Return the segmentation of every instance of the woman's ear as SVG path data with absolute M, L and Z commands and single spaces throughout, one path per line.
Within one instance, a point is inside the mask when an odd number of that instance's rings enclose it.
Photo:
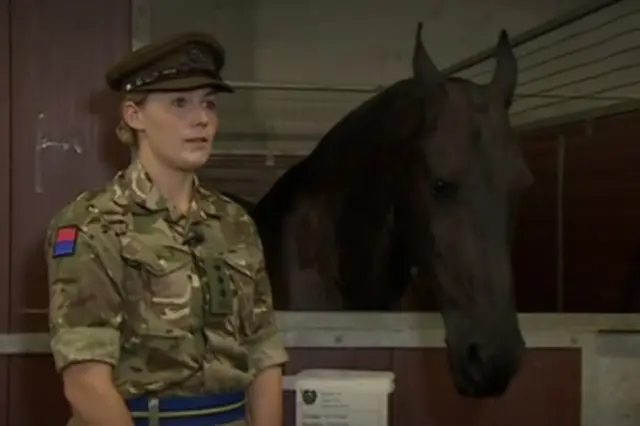
M 142 131 L 144 127 L 143 119 L 142 114 L 141 107 L 134 102 L 130 100 L 126 100 L 121 104 L 121 109 L 122 119 L 128 126 L 137 131 Z

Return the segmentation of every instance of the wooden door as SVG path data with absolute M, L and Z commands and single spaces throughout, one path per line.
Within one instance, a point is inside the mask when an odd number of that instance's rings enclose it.
M 130 0 L 67 0 L 60 2 L 41 0 L 11 2 L 11 146 L 11 252 L 11 292 L 10 333 L 47 332 L 47 290 L 43 246 L 44 231 L 52 215 L 81 191 L 102 183 L 127 161 L 124 152 L 114 135 L 117 100 L 105 90 L 104 73 L 110 65 L 130 48 Z M 10 358 L 9 424 L 13 426 L 56 426 L 64 424 L 68 410 L 50 356 L 17 355 Z M 0 97 L 0 133 L 5 131 L 6 109 Z M 4 204 L 4 186 L 0 186 L 0 203 Z M 4 9 L 0 14 L 0 31 L 4 31 L 3 18 Z M 0 137 L 0 145 L 9 140 L 3 132 Z M 0 240 L 0 252 L 4 253 L 6 243 Z M 0 85 L 7 84 L 0 70 Z M 1 145 L 2 152 L 8 153 L 8 147 Z M 7 47 L 0 45 L 0 56 Z M 0 282 L 4 284 L 5 276 L 0 276 Z M 1 173 L 8 169 L 0 166 Z M 1 262 L 8 256 L 0 256 Z
M 568 137 L 566 146 L 564 212 L 564 284 L 565 312 L 640 312 L 640 220 L 640 146 L 637 139 L 640 134 L 640 112 L 634 112 L 595 120 L 590 127 L 584 125 Z
M 10 144 L 10 36 L 9 22 L 10 0 L 0 0 L 0 64 L 4 64 L 0 68 L 0 333 L 6 333 L 8 329 L 9 307 L 9 288 L 10 276 L 9 267 L 10 239 L 10 170 L 9 166 Z M 0 356 L 0 424 L 8 424 L 7 404 L 8 360 L 7 356 Z
M 522 196 L 518 211 L 517 223 L 512 254 L 514 281 L 518 312 L 556 312 L 558 308 L 558 251 L 559 247 L 558 216 L 558 165 L 559 151 L 557 138 L 551 137 L 547 139 L 523 140 L 523 149 L 526 160 L 534 179 L 533 185 L 525 190 Z M 535 257 L 535 262 L 530 261 Z
M 394 371 L 396 375 L 396 391 L 393 396 L 394 412 L 394 424 L 409 426 L 575 426 L 581 426 L 581 350 L 573 348 L 539 348 L 527 350 L 522 368 L 513 381 L 505 395 L 499 398 L 476 399 L 460 397 L 455 391 L 447 362 L 445 350 L 438 348 L 395 349 L 393 359 Z

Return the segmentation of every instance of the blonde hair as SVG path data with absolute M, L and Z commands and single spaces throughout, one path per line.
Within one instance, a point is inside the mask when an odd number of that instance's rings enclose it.
M 121 118 L 121 119 L 115 130 L 117 136 L 120 141 L 131 148 L 135 150 L 138 140 L 138 136 L 136 130 L 132 128 Z M 146 100 L 148 95 L 145 93 L 127 93 L 121 103 L 131 102 L 140 107 Z

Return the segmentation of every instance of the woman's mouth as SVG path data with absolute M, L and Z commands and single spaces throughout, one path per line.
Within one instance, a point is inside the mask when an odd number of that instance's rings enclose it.
M 194 137 L 196 138 L 191 138 L 185 139 L 185 142 L 192 143 L 206 143 L 208 142 L 208 138 L 204 137 Z

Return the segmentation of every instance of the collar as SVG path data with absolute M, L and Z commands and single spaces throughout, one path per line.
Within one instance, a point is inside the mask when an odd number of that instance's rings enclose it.
M 177 221 L 185 215 L 176 209 L 154 184 L 149 174 L 139 160 L 135 160 L 128 168 L 118 173 L 116 177 L 116 199 L 122 204 L 126 204 L 133 208 L 133 213 L 140 214 L 150 214 L 164 212 L 172 219 Z M 193 182 L 193 198 L 188 216 L 189 222 L 202 220 L 208 217 L 219 217 L 220 213 L 212 199 L 213 195 L 201 187 L 198 177 L 194 175 Z

